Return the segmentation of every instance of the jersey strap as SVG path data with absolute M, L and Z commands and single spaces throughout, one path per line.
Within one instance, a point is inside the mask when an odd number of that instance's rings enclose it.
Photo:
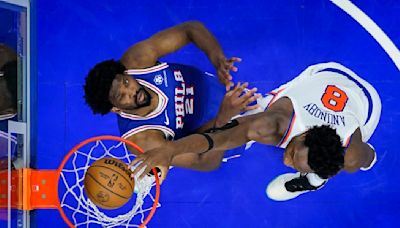
M 294 111 L 291 118 L 291 119 L 289 123 L 288 128 L 281 140 L 277 145 L 279 147 L 286 142 L 290 135 L 296 119 L 296 115 Z
M 155 72 L 168 68 L 170 66 L 166 63 L 163 63 L 149 68 L 143 69 L 131 69 L 124 71 L 129 75 L 140 75 L 147 74 Z
M 157 130 L 162 131 L 165 135 L 167 139 L 170 138 L 174 138 L 175 136 L 175 134 L 173 130 L 167 127 L 160 125 L 143 125 L 138 127 L 137 127 L 130 130 L 123 134 L 121 137 L 126 139 L 135 134 L 146 130 Z

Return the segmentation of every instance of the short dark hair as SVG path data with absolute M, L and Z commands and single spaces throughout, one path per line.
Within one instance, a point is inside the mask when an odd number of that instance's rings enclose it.
M 327 125 L 321 126 L 315 126 L 311 128 L 307 131 L 304 144 L 309 148 L 308 157 L 308 164 L 313 171 L 322 178 L 326 179 L 337 174 L 344 166 L 344 147 L 342 147 L 342 143 L 340 138 L 335 129 L 334 129 Z
M 109 99 L 109 92 L 111 88 L 112 83 L 115 78 L 117 74 L 123 74 L 126 69 L 125 67 L 121 62 L 111 59 L 99 63 L 94 66 L 89 72 L 89 73 L 85 79 L 85 83 L 84 88 L 85 93 L 84 97 L 86 102 L 92 110 L 94 114 L 99 113 L 103 115 L 107 114 L 111 110 L 113 106 Z
M 7 86 L 7 88 L 10 93 L 11 98 L 12 108 L 17 109 L 17 78 L 18 78 L 17 74 L 17 70 L 18 64 L 16 60 L 8 62 L 0 69 L 0 71 L 5 75 L 1 76 L 5 79 Z

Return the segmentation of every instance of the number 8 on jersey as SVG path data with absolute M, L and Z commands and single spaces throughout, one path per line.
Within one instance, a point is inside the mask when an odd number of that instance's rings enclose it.
M 321 100 L 323 105 L 327 108 L 333 111 L 338 112 L 342 112 L 348 100 L 348 97 L 344 91 L 337 87 L 333 85 L 328 85 L 325 90 L 325 92 L 322 97 Z

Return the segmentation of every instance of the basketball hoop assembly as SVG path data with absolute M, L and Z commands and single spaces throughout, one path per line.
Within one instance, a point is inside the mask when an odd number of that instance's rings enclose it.
M 44 209 L 58 209 L 62 217 L 69 227 L 145 227 L 150 220 L 159 204 L 160 187 L 157 172 L 153 169 L 154 175 L 148 176 L 140 180 L 135 177 L 135 192 L 128 203 L 122 207 L 114 210 L 105 210 L 95 205 L 87 196 L 84 189 L 84 180 L 85 174 L 89 166 L 94 162 L 102 158 L 109 157 L 118 159 L 128 164 L 136 157 L 132 153 L 128 151 L 127 147 L 132 148 L 143 154 L 143 150 L 135 144 L 125 139 L 113 136 L 97 136 L 84 141 L 77 145 L 67 154 L 57 170 L 47 170 L 19 169 L 12 172 L 11 184 L 12 192 L 11 197 L 12 207 L 23 210 Z M 0 208 L 5 208 L 7 205 L 7 197 L 0 197 Z M 0 172 L 0 182 L 3 184 L 7 178 L 7 172 Z M 7 188 L 1 188 L 0 195 L 4 196 L 7 195 Z

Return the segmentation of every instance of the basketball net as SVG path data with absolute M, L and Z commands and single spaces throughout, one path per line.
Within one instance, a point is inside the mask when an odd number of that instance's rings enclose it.
M 128 150 L 124 141 L 115 142 L 111 145 L 105 143 L 106 140 L 115 140 L 115 138 L 107 138 L 101 137 L 83 145 L 80 149 L 75 151 L 65 164 L 60 173 L 59 186 L 59 194 L 60 206 L 65 214 L 76 227 L 86 227 L 96 224 L 103 227 L 139 227 L 140 224 L 144 224 L 146 219 L 145 213 L 150 213 L 154 206 L 159 207 L 158 199 L 151 193 L 151 189 L 156 185 L 156 176 L 146 176 L 140 180 L 135 176 L 135 192 L 131 198 L 137 197 L 133 204 L 130 200 L 124 207 L 123 212 L 110 212 L 110 210 L 105 210 L 98 207 L 86 196 L 84 189 L 84 179 L 85 173 L 91 164 L 95 161 L 105 157 L 111 157 L 119 159 L 128 164 L 136 157 Z M 95 144 L 90 147 L 89 144 Z M 139 147 L 135 149 L 141 150 Z
M 57 170 L 37 170 L 28 168 L 13 170 L 11 173 L 12 178 L 10 183 L 11 195 L 7 195 L 7 188 L 0 188 L 0 194 L 8 197 L 0 197 L 0 208 L 7 208 L 7 198 L 11 196 L 11 207 L 22 210 L 45 209 L 58 209 L 62 217 L 69 227 L 145 227 L 155 212 L 156 208 L 160 207 L 159 200 L 160 190 L 159 179 L 157 175 L 147 176 L 139 180 L 135 176 L 135 190 L 130 200 L 120 208 L 112 210 L 107 210 L 97 207 L 86 195 L 84 188 L 84 179 L 86 171 L 93 162 L 104 157 L 111 157 L 119 159 L 128 164 L 136 157 L 127 149 L 127 145 L 141 153 L 143 153 L 142 149 L 135 144 L 125 139 L 113 136 L 97 136 L 84 141 L 74 147 L 64 158 Z M 0 172 L 0 182 L 6 182 L 7 178 L 7 172 Z M 152 173 L 157 174 L 154 168 Z

